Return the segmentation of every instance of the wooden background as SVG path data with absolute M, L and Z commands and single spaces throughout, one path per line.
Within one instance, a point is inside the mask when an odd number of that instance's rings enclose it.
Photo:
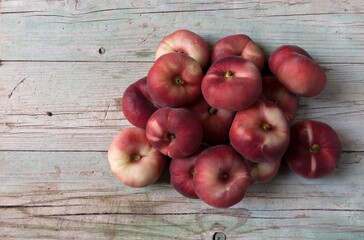
M 141 0 L 112 1 L 82 0 L 1 0 L 0 8 L 0 239 L 212 239 L 216 232 L 224 233 L 227 239 L 364 239 L 364 124 L 364 0 L 298 1 L 253 0 L 215 1 L 199 0 L 195 1 Z M 267 56 L 277 47 L 284 44 L 296 44 L 307 50 L 326 71 L 329 79 L 326 88 L 318 97 L 300 100 L 298 119 L 310 118 L 326 122 L 336 129 L 343 144 L 343 152 L 340 164 L 333 174 L 320 180 L 308 180 L 298 177 L 283 166 L 275 180 L 266 184 L 252 186 L 242 202 L 229 209 L 215 209 L 199 201 L 181 197 L 168 183 L 168 175 L 156 184 L 142 189 L 127 188 L 118 183 L 111 173 L 106 157 L 108 145 L 118 131 L 131 125 L 124 118 L 120 104 L 123 92 L 129 84 L 144 76 L 153 63 L 156 46 L 164 36 L 180 28 L 190 29 L 205 38 L 210 44 L 227 35 L 242 33 L 249 35 L 263 48 Z

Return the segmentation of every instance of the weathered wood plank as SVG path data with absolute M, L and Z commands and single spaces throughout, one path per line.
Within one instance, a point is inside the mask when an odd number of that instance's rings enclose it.
M 260 44 L 267 54 L 280 45 L 285 44 L 297 44 L 308 50 L 319 62 L 334 63 L 364 63 L 364 54 L 363 1 L 265 1 L 236 1 L 232 3 L 224 1 L 211 3 L 207 1 L 124 1 L 112 1 L 104 4 L 99 1 L 34 1 L 35 5 L 20 1 L 2 1 L 0 6 L 2 14 L 0 33 L 0 59 L 8 61 L 20 60 L 59 61 L 154 61 L 154 51 L 162 37 L 180 28 L 187 28 L 199 34 L 212 44 L 224 36 L 236 33 L 243 33 L 247 34 Z M 105 47 L 106 53 L 99 54 L 99 47 Z
M 362 182 L 364 147 L 362 122 L 364 82 L 362 71 L 364 64 L 364 0 L 284 1 L 210 1 L 202 0 L 188 1 L 150 0 L 103 1 L 93 0 L 1 0 L 0 6 L 0 239 L 101 239 L 211 239 L 215 232 L 224 232 L 229 239 L 364 239 L 364 187 Z M 329 82 L 323 93 L 312 99 L 300 99 L 299 118 L 311 118 L 327 122 L 336 129 L 343 143 L 343 153 L 340 165 L 331 176 L 317 180 L 308 180 L 297 177 L 284 165 L 276 179 L 266 184 L 251 187 L 243 201 L 230 209 L 214 209 L 199 201 L 182 197 L 169 185 L 167 172 L 157 184 L 141 189 L 127 188 L 118 183 L 111 173 L 106 158 L 106 149 L 116 132 L 131 125 L 124 118 L 120 104 L 123 92 L 130 83 L 144 76 L 153 62 L 155 49 L 162 37 L 179 28 L 187 28 L 200 34 L 211 44 L 221 37 L 236 33 L 248 34 L 261 45 L 267 55 L 276 47 L 283 44 L 296 44 L 305 48 L 327 71 Z M 98 51 L 103 46 L 105 53 Z
M 83 0 L 79 1 L 71 0 L 50 0 L 46 1 L 42 0 L 33 0 L 32 3 L 22 0 L 3 0 L 1 6 L 1 14 L 14 14 L 17 12 L 23 13 L 28 12 L 46 12 L 50 10 L 63 9 L 67 12 L 76 14 L 77 12 L 82 11 L 86 14 L 89 14 L 112 10 L 116 11 L 123 10 L 133 12 L 143 12 L 147 11 L 160 12 L 166 12 L 201 11 L 219 11 L 241 9 L 247 11 L 247 16 L 258 15 L 262 16 L 277 15 L 297 15 L 305 13 L 310 14 L 324 14 L 347 13 L 362 13 L 364 9 L 361 0 L 341 1 L 336 0 L 308 1 L 262 1 L 254 0 L 250 1 L 236 0 L 234 2 L 197 0 L 190 1 L 186 0 L 177 1 L 169 0 L 153 0 L 149 1 L 137 0 L 115 1 L 110 1 L 106 4 L 97 0 Z
M 116 132 L 130 125 L 123 115 L 121 107 L 121 99 L 124 91 L 129 84 L 146 75 L 153 62 L 95 63 L 82 62 L 76 63 L 49 63 L 45 64 L 41 62 L 4 62 L 0 69 L 0 129 L 0 150 L 76 150 L 105 151 Z M 309 99 L 300 99 L 300 106 L 298 118 L 310 118 L 327 122 L 335 128 L 342 139 L 344 151 L 363 151 L 364 147 L 362 122 L 364 111 L 364 87 L 362 75 L 363 64 L 322 64 L 327 71 L 329 81 L 325 90 L 318 97 Z
M 329 177 L 317 180 L 308 180 L 298 177 L 288 170 L 287 166 L 283 165 L 279 174 L 274 180 L 266 184 L 252 186 L 243 201 L 230 209 L 218 209 L 212 208 L 198 200 L 187 199 L 178 194 L 168 183 L 168 176 L 154 185 L 140 189 L 124 187 L 113 177 L 108 165 L 105 152 L 96 153 L 80 152 L 0 152 L 0 178 L 2 183 L 0 187 L 0 238 L 12 237 L 19 238 L 25 237 L 36 238 L 64 238 L 77 236 L 77 238 L 104 238 L 163 239 L 183 238 L 188 239 L 210 239 L 215 232 L 220 231 L 225 233 L 229 239 L 265 239 L 361 239 L 364 235 L 363 183 L 360 179 L 364 168 L 364 153 L 345 153 L 339 166 Z

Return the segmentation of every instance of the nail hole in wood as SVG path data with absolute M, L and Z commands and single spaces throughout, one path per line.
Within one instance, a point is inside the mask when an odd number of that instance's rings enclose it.
M 213 236 L 213 240 L 226 240 L 226 235 L 224 233 L 220 232 L 215 232 Z
M 99 47 L 99 54 L 104 54 L 106 52 L 105 48 L 101 47 L 100 49 Z
M 47 116 L 52 116 L 53 114 L 54 113 L 48 111 L 46 112 Z

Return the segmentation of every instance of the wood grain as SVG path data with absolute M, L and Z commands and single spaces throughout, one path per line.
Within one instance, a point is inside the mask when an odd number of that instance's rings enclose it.
M 363 24 L 362 20 L 364 11 L 362 1 L 309 1 L 301 3 L 297 1 L 266 1 L 262 3 L 258 1 L 234 1 L 234 3 L 217 2 L 212 4 L 207 1 L 137 1 L 113 1 L 105 6 L 99 1 L 82 1 L 75 7 L 74 1 L 36 1 L 36 4 L 27 4 L 22 1 L 2 1 L 1 6 L 3 24 L 0 34 L 2 48 L 0 59 L 10 61 L 20 60 L 57 61 L 153 61 L 155 49 L 162 37 L 179 28 L 187 28 L 199 34 L 212 44 L 220 38 L 229 34 L 240 33 L 248 34 L 262 46 L 267 54 L 280 45 L 285 44 L 297 44 L 308 50 L 319 62 L 340 63 L 364 63 L 362 56 L 364 55 Z M 107 51 L 101 56 L 98 51 L 101 46 Z
M 146 75 L 152 63 L 148 62 L 102 63 L 76 63 L 66 62 L 62 63 L 50 62 L 46 64 L 39 62 L 5 62 L 0 68 L 0 100 L 4 103 L 0 108 L 4 115 L 0 129 L 3 133 L 0 139 L 0 149 L 7 150 L 59 150 L 105 151 L 114 135 L 120 130 L 131 125 L 123 115 L 121 107 L 121 99 L 124 91 L 129 84 Z M 308 118 L 316 119 L 330 124 L 336 129 L 343 143 L 343 151 L 362 151 L 364 147 L 362 122 L 364 102 L 364 86 L 362 82 L 362 64 L 321 64 L 327 71 L 329 81 L 325 90 L 318 97 L 308 99 L 300 98 L 300 105 L 297 119 Z
M 364 0 L 282 1 L 268 0 L 264 1 L 148 0 L 105 1 L 93 0 L 1 0 L 0 6 L 0 239 L 212 239 L 215 232 L 222 232 L 230 239 L 364 239 L 363 163 L 364 155 L 363 127 L 364 83 Z M 266 184 L 252 186 L 242 202 L 229 209 L 214 209 L 199 201 L 183 197 L 171 188 L 167 169 L 157 184 L 141 189 L 124 187 L 112 176 L 106 157 L 107 148 L 116 132 L 131 125 L 122 114 L 121 101 L 123 93 L 129 84 L 146 75 L 154 60 L 154 53 L 160 39 L 179 28 L 187 28 L 201 35 L 211 45 L 224 36 L 237 33 L 247 33 L 261 46 L 267 57 L 277 47 L 283 44 L 294 44 L 305 48 L 326 71 L 329 83 L 318 97 L 308 99 L 300 98 L 297 119 L 310 118 L 326 122 L 336 129 L 343 145 L 343 154 L 339 165 L 332 175 L 318 180 L 307 180 L 296 176 L 283 164 L 276 179 Z
M 1 179 L 0 214 L 0 239 L 15 234 L 19 237 L 44 238 L 68 238 L 76 235 L 82 238 L 95 238 L 100 237 L 110 239 L 116 237 L 132 236 L 137 239 L 167 239 L 180 238 L 189 239 L 210 238 L 216 231 L 222 231 L 231 239 L 237 239 L 241 236 L 251 239 L 267 238 L 290 239 L 310 238 L 359 239 L 364 235 L 363 182 L 358 180 L 364 170 L 363 153 L 348 153 L 343 155 L 341 163 L 332 176 L 317 180 L 306 180 L 296 176 L 284 164 L 275 179 L 267 184 L 251 186 L 244 200 L 230 209 L 213 209 L 198 200 L 193 200 L 182 197 L 168 184 L 168 176 L 164 176 L 158 183 L 146 188 L 136 189 L 122 186 L 110 173 L 105 152 L 96 153 L 80 152 L 17 152 L 0 152 Z

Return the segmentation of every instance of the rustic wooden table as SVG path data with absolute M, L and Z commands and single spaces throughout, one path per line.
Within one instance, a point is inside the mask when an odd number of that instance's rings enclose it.
M 1 0 L 0 5 L 0 233 L 0 239 L 54 239 L 212 239 L 216 232 L 224 234 L 227 239 L 364 239 L 364 126 L 364 0 L 300 1 L 296 0 L 284 1 L 215 1 L 199 0 L 193 1 L 143 0 L 109 1 L 85 0 Z M 343 152 L 340 164 L 333 174 L 320 180 L 308 180 L 298 177 L 284 165 L 275 179 L 269 183 L 252 186 L 242 202 L 229 209 L 215 209 L 199 201 L 182 197 L 165 181 L 140 189 L 124 187 L 112 175 L 106 157 L 108 145 L 118 131 L 131 125 L 124 118 L 120 104 L 123 92 L 130 83 L 144 76 L 153 63 L 155 49 L 162 37 L 180 28 L 189 29 L 204 37 L 212 44 L 222 37 L 237 33 L 247 34 L 262 46 L 267 56 L 277 47 L 283 44 L 296 44 L 306 49 L 326 71 L 329 79 L 326 89 L 317 97 L 310 99 L 300 99 L 300 107 L 297 119 L 310 118 L 326 122 L 336 129 L 343 144 Z M 225 239 L 220 235 L 215 235 L 215 239 Z

